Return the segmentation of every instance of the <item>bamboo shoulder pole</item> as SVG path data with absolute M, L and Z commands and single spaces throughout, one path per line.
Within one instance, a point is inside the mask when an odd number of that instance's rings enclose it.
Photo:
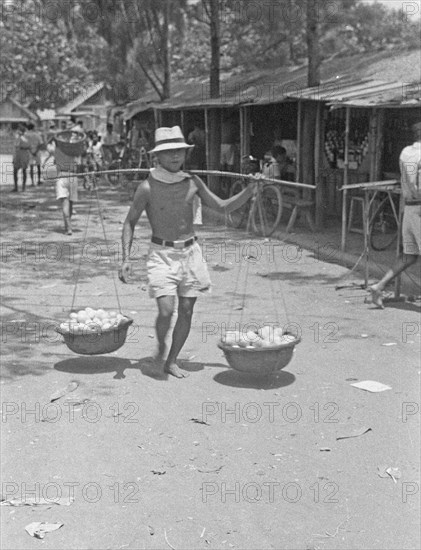
M 244 174 L 226 171 L 208 170 L 190 170 L 185 173 L 199 175 L 209 175 L 247 179 L 257 180 L 266 183 L 271 183 L 298 188 L 302 188 L 314 190 L 317 188 L 313 185 L 311 185 L 302 183 L 270 178 L 260 177 L 255 177 L 250 174 Z M 100 171 L 95 171 L 80 173 L 69 173 L 49 178 L 45 178 L 45 181 L 52 181 L 60 178 L 64 179 L 75 178 L 83 178 L 87 176 L 95 175 L 96 176 L 108 174 L 148 174 L 151 170 L 147 168 L 136 168 L 134 169 L 106 170 Z

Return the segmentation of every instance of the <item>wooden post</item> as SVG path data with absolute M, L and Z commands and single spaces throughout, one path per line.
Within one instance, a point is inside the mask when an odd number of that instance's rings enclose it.
M 321 145 L 321 125 L 322 110 L 323 106 L 320 101 L 317 105 L 315 133 L 314 152 L 314 179 L 316 187 L 315 194 L 315 219 L 316 229 L 324 226 L 324 210 L 325 206 L 324 193 L 324 183 L 320 177 Z
M 301 137 L 302 133 L 301 128 L 302 104 L 300 100 L 298 101 L 297 116 L 297 143 L 296 150 L 297 148 L 296 161 L 296 182 L 301 182 Z
M 156 130 L 160 125 L 159 117 L 159 113 L 157 109 L 155 108 L 153 108 L 154 119 L 155 129 Z
M 370 119 L 370 140 L 369 144 L 370 158 L 370 168 L 369 181 L 376 181 L 375 172 L 376 143 L 377 125 L 377 109 L 373 108 Z
M 377 118 L 376 132 L 375 149 L 376 152 L 375 157 L 374 171 L 375 181 L 381 180 L 382 166 L 383 137 L 384 133 L 384 117 L 385 113 L 384 109 L 378 111 Z
M 245 107 L 243 108 L 244 118 L 244 155 L 250 155 L 250 107 Z
M 400 193 L 399 198 L 398 224 L 398 233 L 396 253 L 396 258 L 399 259 L 402 254 L 402 227 L 404 208 L 405 201 L 402 193 Z M 395 289 L 394 296 L 396 300 L 400 297 L 401 285 L 401 273 L 395 278 Z
M 364 190 L 363 216 L 364 243 L 365 259 L 365 288 L 368 288 L 369 274 L 369 251 L 370 253 L 369 245 L 370 225 L 369 216 L 370 200 L 369 195 L 369 191 L 366 187 Z
M 344 169 L 344 173 L 343 186 L 348 185 L 349 167 L 349 142 L 350 120 L 350 107 L 346 106 L 346 117 L 345 140 L 345 148 Z M 346 243 L 347 221 L 347 189 L 344 189 L 342 199 L 342 226 L 341 245 L 341 249 L 343 253 L 345 251 Z
M 240 106 L 239 110 L 240 128 L 240 167 L 241 165 L 241 160 L 243 157 L 245 153 L 244 152 L 244 128 L 245 124 L 244 117 L 244 108 Z
M 181 110 L 180 113 L 180 118 L 181 128 L 184 136 L 185 134 L 185 121 L 184 110 Z M 186 135 L 185 137 L 187 137 Z
M 209 122 L 208 109 L 205 108 L 204 115 L 205 113 L 205 126 L 206 146 L 206 163 L 208 170 L 210 167 L 210 137 Z

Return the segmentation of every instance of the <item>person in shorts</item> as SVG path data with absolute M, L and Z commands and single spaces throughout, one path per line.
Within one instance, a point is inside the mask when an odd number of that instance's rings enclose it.
M 402 234 L 403 256 L 397 260 L 380 281 L 369 288 L 372 298 L 372 302 L 377 306 L 382 309 L 384 308 L 383 301 L 383 291 L 387 284 L 404 271 L 416 263 L 421 254 L 421 121 L 412 125 L 412 131 L 414 136 L 415 142 L 402 150 L 399 161 L 401 174 L 401 189 L 404 201 L 404 209 L 402 225 Z
M 186 143 L 181 130 L 177 125 L 171 128 L 158 128 L 155 133 L 155 147 L 150 151 L 157 159 L 157 166 L 151 169 L 148 178 L 138 186 L 134 199 L 124 223 L 122 235 L 123 261 L 119 271 L 120 281 L 127 282 L 131 269 L 129 258 L 135 227 L 141 215 L 145 210 L 152 230 L 152 234 L 147 262 L 148 277 L 150 296 L 156 299 L 158 311 L 155 325 L 158 343 L 156 362 L 162 364 L 165 372 L 180 379 L 188 375 L 175 362 L 190 332 L 193 310 L 197 297 L 210 290 L 211 282 L 205 261 L 194 230 L 194 207 L 198 196 L 204 205 L 217 211 L 227 213 L 240 207 L 252 197 L 257 184 L 254 179 L 241 193 L 229 199 L 223 200 L 211 192 L 200 178 L 181 170 L 186 157 L 186 151 L 193 146 Z M 172 335 L 172 343 L 166 360 L 166 340 L 175 306 L 176 298 L 178 296 L 178 316 Z
M 69 156 L 63 153 L 57 145 L 53 136 L 47 146 L 48 155 L 43 164 L 45 166 L 50 157 L 53 157 L 56 170 L 56 198 L 61 204 L 64 223 L 64 232 L 68 235 L 72 235 L 72 224 L 71 220 L 74 213 L 74 204 L 78 199 L 78 178 L 75 174 L 80 163 L 80 157 Z
M 34 175 L 34 169 L 36 166 L 38 181 L 38 185 L 42 185 L 41 174 L 41 150 L 43 146 L 43 140 L 41 134 L 36 130 L 33 123 L 29 123 L 27 126 L 28 130 L 26 134 L 27 139 L 30 145 L 30 159 L 29 163 L 30 171 L 30 175 L 32 186 L 35 186 Z

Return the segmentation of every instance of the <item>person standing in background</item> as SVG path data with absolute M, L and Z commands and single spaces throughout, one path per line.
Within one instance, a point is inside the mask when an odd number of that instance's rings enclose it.
M 394 264 L 380 281 L 369 288 L 372 298 L 372 302 L 377 306 L 382 309 L 384 308 L 383 301 L 383 291 L 387 284 L 404 271 L 416 263 L 421 254 L 421 121 L 411 126 L 415 141 L 413 144 L 406 147 L 402 150 L 399 161 L 401 174 L 401 189 L 404 201 L 404 209 L 402 225 L 402 236 L 403 254 L 402 258 L 398 258 Z
M 30 170 L 30 176 L 33 187 L 35 185 L 34 178 L 34 168 L 36 165 L 37 171 L 38 181 L 38 185 L 42 185 L 41 174 L 41 156 L 40 152 L 43 145 L 43 140 L 41 135 L 35 128 L 33 123 L 29 123 L 27 126 L 29 131 L 26 133 L 26 137 L 29 143 L 30 147 L 30 158 L 29 162 Z
M 19 170 L 22 170 L 22 191 L 25 191 L 26 185 L 27 173 L 30 157 L 30 144 L 26 135 L 26 127 L 23 125 L 19 125 L 15 143 L 15 148 L 13 158 L 13 170 L 14 188 L 11 192 L 18 192 L 18 176 Z

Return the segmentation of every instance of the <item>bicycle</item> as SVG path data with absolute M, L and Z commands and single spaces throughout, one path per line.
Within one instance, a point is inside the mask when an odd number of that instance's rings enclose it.
M 106 178 L 109 184 L 113 187 L 120 185 L 124 188 L 137 176 L 135 172 L 128 174 L 121 174 L 120 170 L 125 169 L 142 168 L 142 158 L 141 151 L 124 145 L 121 149 L 115 146 L 108 146 L 111 150 L 111 161 L 110 161 L 104 165 L 104 170 L 110 170 L 115 171 L 115 173 L 107 174 Z
M 283 207 L 281 191 L 277 185 L 261 181 L 258 186 L 256 195 L 242 207 L 228 214 L 228 220 L 231 225 L 236 228 L 243 227 L 246 222 L 247 231 L 251 228 L 257 235 L 267 237 L 272 235 L 280 221 Z M 254 176 L 258 171 L 258 164 L 256 167 L 256 159 L 249 157 L 244 157 L 242 164 L 242 172 L 248 173 Z M 245 188 L 247 184 L 247 177 L 236 180 L 231 187 L 230 196 L 231 197 L 237 194 Z
M 370 246 L 373 250 L 380 251 L 384 251 L 389 247 L 397 240 L 398 234 L 399 206 L 393 198 L 388 194 L 384 197 L 374 206 L 374 215 L 370 218 L 369 233 Z

